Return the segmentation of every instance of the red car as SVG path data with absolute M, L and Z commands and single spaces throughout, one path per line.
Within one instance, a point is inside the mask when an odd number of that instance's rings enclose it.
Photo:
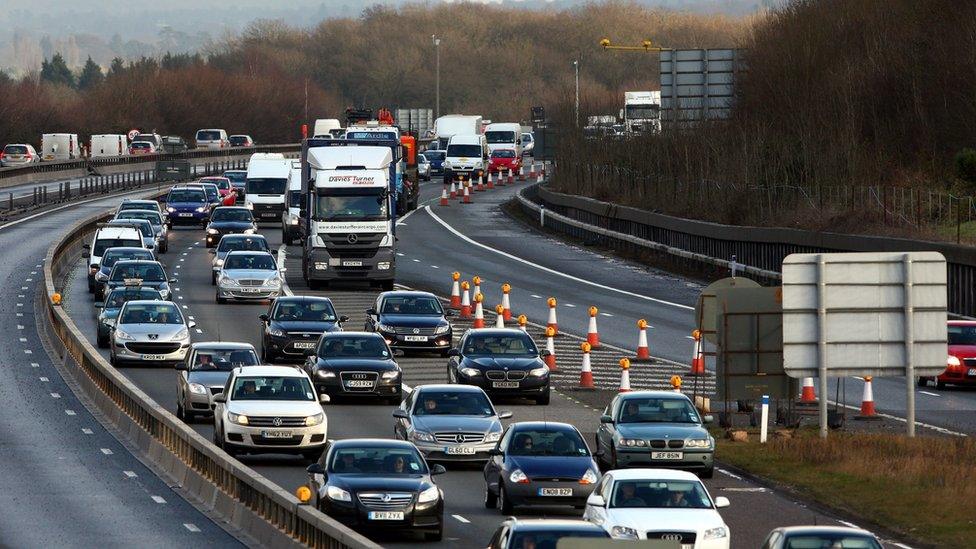
M 521 158 L 517 155 L 515 150 L 511 149 L 496 149 L 491 152 L 488 169 L 490 173 L 493 173 L 511 170 L 513 174 L 517 174 L 521 167 Z
M 934 379 L 938 388 L 943 389 L 947 384 L 964 385 L 976 385 L 976 321 L 950 320 L 948 324 L 948 354 L 946 370 Z M 918 386 L 925 386 L 933 378 L 929 377 L 918 377 Z
M 130 144 L 128 149 L 129 155 L 139 155 L 156 154 L 156 147 L 150 142 L 146 141 L 135 141 Z
M 217 186 L 221 199 L 221 206 L 234 206 L 236 203 L 237 194 L 228 178 L 215 176 L 201 178 L 199 183 L 209 183 L 214 184 Z

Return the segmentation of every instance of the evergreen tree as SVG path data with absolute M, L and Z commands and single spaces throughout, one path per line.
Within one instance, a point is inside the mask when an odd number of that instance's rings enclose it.
M 95 86 L 102 82 L 104 76 L 99 65 L 94 62 L 90 56 L 89 56 L 79 77 L 78 82 L 78 88 L 84 90 Z
M 109 76 L 117 76 L 121 74 L 125 69 L 125 67 L 123 59 L 119 57 L 116 57 L 112 59 L 110 67 L 108 73 Z
M 41 80 L 54 84 L 58 84 L 73 87 L 75 86 L 75 78 L 72 72 L 67 66 L 63 56 L 59 53 L 55 53 L 49 62 L 45 59 L 42 63 Z

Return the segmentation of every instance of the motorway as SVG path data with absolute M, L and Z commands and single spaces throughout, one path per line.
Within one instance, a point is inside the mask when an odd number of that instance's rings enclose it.
M 453 270 L 482 277 L 486 303 L 499 303 L 502 282 L 513 284 L 512 308 L 538 323 L 546 320 L 545 297 L 558 298 L 560 330 L 584 335 L 589 304 L 599 305 L 602 341 L 628 350 L 636 345 L 635 319 L 643 317 L 651 321 L 651 354 L 686 364 L 691 352 L 690 331 L 692 320 L 690 307 L 701 287 L 700 283 L 603 256 L 526 230 L 501 212 L 498 205 L 515 191 L 511 187 L 474 195 L 474 204 L 422 209 L 405 218 L 399 225 L 398 283 L 447 295 Z M 177 278 L 174 300 L 198 323 L 195 341 L 214 340 L 260 342 L 257 315 L 267 310 L 267 304 L 216 304 L 210 280 L 210 257 L 203 245 L 201 228 L 174 230 L 169 253 L 161 257 L 169 273 Z M 758 547 L 771 528 L 788 524 L 833 524 L 836 519 L 722 469 L 707 484 L 714 495 L 727 495 L 733 505 L 722 513 L 732 530 L 733 547 Z M 443 547 L 484 545 L 502 518 L 497 511 L 483 508 L 483 482 L 479 468 L 453 468 L 437 481 L 446 494 L 446 526 Z M 592 441 L 602 405 L 614 392 L 608 389 L 585 397 L 568 390 L 554 395 L 551 405 L 540 407 L 515 400 L 498 402 L 499 408 L 514 411 L 514 420 L 555 419 L 575 424 Z M 326 406 L 331 438 L 392 437 L 392 406 L 375 404 L 337 402 Z M 291 292 L 331 296 L 339 314 L 351 316 L 350 327 L 358 327 L 375 292 L 361 287 L 312 292 L 302 284 L 297 247 L 280 248 L 280 229 L 269 224 L 262 231 L 284 257 Z M 242 457 L 242 461 L 290 492 L 306 481 L 304 462 L 288 456 Z M 165 408 L 175 413 L 175 371 L 167 369 L 123 368 L 122 372 Z M 85 288 L 84 264 L 80 260 L 65 294 L 67 308 L 80 329 L 95 342 L 95 310 Z M 400 361 L 407 385 L 446 381 L 444 359 L 429 357 L 403 357 Z M 442 187 L 437 180 L 423 186 L 422 202 L 435 204 Z M 635 372 L 635 386 L 664 386 L 661 377 Z M 617 371 L 598 378 L 604 388 L 615 388 Z M 212 427 L 204 420 L 192 426 L 209 439 Z M 409 541 L 379 538 L 385 546 L 416 545 Z M 572 512 L 547 510 L 537 516 L 569 516 Z M 563 379 L 572 385 L 572 374 Z

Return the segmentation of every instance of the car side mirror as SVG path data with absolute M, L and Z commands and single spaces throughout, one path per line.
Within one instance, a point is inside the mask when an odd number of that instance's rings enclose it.
M 95 304 L 94 302 L 94 307 L 99 309 L 104 307 L 104 303 L 102 302 L 96 302 Z
M 377 313 L 376 309 L 371 307 L 371 308 L 366 309 L 366 314 L 368 315 L 375 316 L 378 314 Z
M 82 253 L 82 258 L 83 258 L 87 259 L 91 257 L 89 252 L 86 251 Z M 87 248 L 87 245 L 86 246 Z
M 448 357 L 460 357 L 461 355 L 460 351 L 457 349 L 450 349 L 447 354 Z
M 545 350 L 541 351 L 539 356 L 542 358 L 545 358 L 550 356 L 553 354 L 548 350 Z
M 350 320 L 350 317 L 346 316 L 347 315 L 343 315 L 339 317 L 338 321 L 341 323 L 346 322 Z
M 319 395 L 319 402 L 324 404 L 326 403 L 330 403 L 331 399 L 329 395 L 324 393 L 323 393 Z
M 188 324 L 188 328 L 195 328 L 197 324 L 196 323 L 195 321 L 189 321 Z
M 400 419 L 408 419 L 408 415 L 406 411 L 400 408 L 396 408 L 392 413 L 393 417 Z
M 601 423 L 612 424 L 613 420 L 611 416 L 606 414 L 603 414 L 600 419 Z
M 601 507 L 605 507 L 606 503 L 602 495 L 593 493 L 588 499 L 586 503 L 588 506 Z
M 320 474 L 325 475 L 325 470 L 321 463 L 316 462 L 311 464 L 307 466 L 306 470 L 308 474 L 312 475 L 316 474 Z
M 512 411 L 501 411 L 497 413 L 497 417 L 500 419 L 508 419 L 514 416 Z
M 270 321 L 269 320 L 269 316 L 266 314 L 261 314 L 257 316 L 261 321 L 266 322 Z
M 503 451 L 496 447 L 489 450 L 488 453 L 489 456 L 504 456 Z
M 444 313 L 444 317 L 446 318 L 450 318 L 455 316 L 455 315 L 454 311 L 448 310 L 447 309 Z
M 727 497 L 721 496 L 716 497 L 714 503 L 716 508 L 725 508 L 730 506 L 730 502 Z
M 440 475 L 446 473 L 447 469 L 441 464 L 434 464 L 431 468 L 430 475 Z
M 287 271 L 287 268 L 285 267 L 281 267 L 278 269 L 280 273 L 281 271 L 282 273 Z
M 178 279 L 176 278 L 171 278 L 167 281 L 170 283 L 177 283 L 178 281 Z
M 186 363 L 184 362 L 180 362 L 175 364 L 174 368 L 178 371 L 188 371 L 189 369 Z
M 714 421 L 714 416 L 710 414 L 706 414 L 708 415 L 704 415 L 702 419 L 704 423 L 713 423 Z
M 219 395 L 215 395 L 213 399 L 215 403 L 225 403 L 226 401 L 226 395 L 222 394 L 217 394 Z
M 207 253 L 212 255 L 216 254 L 216 249 L 212 248 L 211 248 L 207 250 Z

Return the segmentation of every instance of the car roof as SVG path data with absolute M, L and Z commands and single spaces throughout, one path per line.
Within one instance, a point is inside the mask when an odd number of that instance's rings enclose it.
M 378 333 L 374 332 L 358 331 L 343 331 L 341 332 L 327 332 L 323 334 L 323 338 L 336 338 L 340 337 L 349 336 L 364 337 L 362 336 L 377 338 L 383 338 L 383 336 Z
M 126 305 L 145 305 L 152 304 L 154 305 L 165 304 L 171 305 L 175 308 L 179 309 L 174 302 L 165 300 L 133 300 L 127 302 Z
M 786 535 L 793 534 L 799 534 L 804 533 L 815 534 L 819 533 L 840 534 L 852 534 L 865 535 L 875 537 L 873 533 L 864 529 L 841 526 L 789 526 L 775 529 Z
M 688 397 L 684 394 L 673 391 L 657 390 L 644 390 L 640 391 L 631 391 L 621 395 L 621 399 L 640 398 L 646 398 L 651 397 L 664 399 L 681 400 L 688 400 Z
M 120 211 L 117 215 L 121 215 L 123 216 L 128 215 L 132 213 L 149 213 L 161 216 L 161 214 L 158 209 L 130 209 L 132 208 Z M 133 218 L 129 218 L 123 217 L 121 218 L 117 217 L 112 220 L 125 220 L 148 221 L 143 219 Z
M 432 293 L 423 291 L 403 290 L 395 290 L 393 291 L 388 291 L 381 294 L 382 297 L 400 297 L 398 296 L 407 297 L 430 297 L 436 299 L 438 298 Z
M 602 527 L 586 520 L 578 519 L 520 519 L 514 517 L 508 521 L 513 530 L 521 530 L 523 529 L 537 531 L 563 530 L 567 528 L 572 528 L 577 531 L 604 531 Z
M 327 297 L 321 296 L 299 295 L 294 295 L 290 296 L 282 296 L 275 299 L 275 303 L 294 302 L 305 302 L 320 301 L 318 302 L 326 301 L 331 303 L 331 299 Z
M 126 198 L 122 200 L 122 203 L 130 203 L 128 204 L 137 203 L 153 204 L 155 205 L 159 203 L 153 200 L 138 199 L 134 199 Z
M 546 421 L 525 421 L 512 423 L 510 426 L 513 430 L 528 430 L 532 429 L 551 430 L 568 430 L 577 431 L 576 427 L 569 423 Z
M 116 261 L 115 265 L 145 264 L 156 264 L 162 266 L 160 262 L 156 260 L 140 259 L 125 259 L 125 260 Z
M 251 211 L 247 208 L 242 206 L 220 206 L 216 208 L 215 207 L 214 211 L 223 210 L 242 210 Z M 251 235 L 245 235 L 248 236 L 253 236 Z M 227 178 L 223 178 L 221 179 L 225 179 Z
M 401 447 L 405 449 L 415 449 L 414 445 L 408 441 L 404 441 L 392 439 L 374 438 L 360 438 L 356 439 L 334 440 L 331 445 L 332 448 L 355 447 Z
M 205 342 L 196 342 L 191 345 L 191 349 L 196 350 L 202 349 L 225 350 L 239 350 L 241 349 L 254 350 L 254 346 L 250 343 L 238 342 L 228 342 L 209 341 Z
M 465 335 L 472 334 L 491 336 L 512 335 L 517 335 L 528 336 L 528 334 L 520 329 L 514 328 L 481 328 L 475 329 L 473 328 L 466 331 Z
M 304 371 L 297 366 L 273 365 L 256 365 L 242 368 L 245 372 L 238 372 L 242 375 L 251 376 L 271 376 L 294 377 L 307 377 Z
M 272 255 L 269 251 L 257 250 L 236 250 L 228 252 L 228 255 L 233 255 L 237 256 L 246 255 L 266 255 L 270 256 Z
M 130 246 L 118 246 L 116 247 L 111 247 L 106 249 L 106 253 L 110 251 L 121 251 L 130 252 L 139 251 L 144 252 L 151 255 L 152 251 L 142 247 Z
M 137 228 L 129 226 L 119 226 L 106 226 L 99 228 L 94 239 L 99 239 L 103 238 L 110 239 L 108 238 L 115 239 L 131 233 L 136 233 L 141 241 L 142 236 L 140 231 Z
M 661 468 L 630 468 L 626 469 L 619 469 L 612 472 L 614 479 L 619 480 L 670 480 L 699 481 L 699 477 L 692 472 Z
M 121 287 L 112 288 L 109 292 L 109 296 L 113 293 L 136 293 L 151 292 L 160 295 L 159 290 L 154 288 L 139 286 L 119 286 Z
M 176 185 L 172 186 L 170 190 L 204 190 L 200 186 L 200 184 L 185 184 L 183 185 Z
M 261 234 L 226 234 L 221 237 L 221 240 L 226 239 L 230 240 L 235 239 L 251 239 L 258 238 L 263 240 L 267 240 L 265 236 Z

